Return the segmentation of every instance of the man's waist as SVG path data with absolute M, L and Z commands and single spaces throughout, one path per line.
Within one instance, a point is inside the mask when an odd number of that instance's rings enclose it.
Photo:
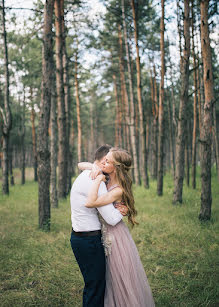
M 72 229 L 72 233 L 76 236 L 82 237 L 95 236 L 101 235 L 101 230 L 84 231 L 74 231 L 73 227 Z

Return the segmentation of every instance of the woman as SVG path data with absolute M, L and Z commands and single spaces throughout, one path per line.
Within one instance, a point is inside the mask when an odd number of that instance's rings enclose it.
M 148 307 L 154 306 L 154 302 L 149 284 L 135 244 L 127 227 L 122 221 L 115 226 L 111 226 L 102 221 L 103 227 L 102 232 L 106 255 L 106 287 L 104 305 L 107 307 Z M 105 175 L 98 175 L 94 182 L 91 190 L 89 193 L 86 207 L 98 207 L 112 203 L 116 204 L 123 203 L 127 205 L 128 209 L 128 220 L 133 227 L 136 224 L 135 217 L 137 213 L 134 206 L 134 199 L 132 191 L 132 182 L 129 173 L 131 167 L 132 161 L 131 157 L 128 152 L 122 149 L 112 148 L 106 157 L 106 160 L 103 166 L 102 171 L 110 176 L 107 185 L 108 193 L 98 197 L 98 191 L 101 180 L 105 181 Z

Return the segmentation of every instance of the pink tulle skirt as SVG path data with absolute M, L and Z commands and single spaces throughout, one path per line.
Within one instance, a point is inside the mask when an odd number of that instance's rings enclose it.
M 106 230 L 108 238 L 110 238 L 110 243 L 109 254 L 106 261 L 106 287 L 104 305 L 106 307 L 148 307 L 155 306 L 151 290 L 142 264 L 139 255 L 138 251 L 127 226 L 121 221 L 115 226 L 106 225 Z

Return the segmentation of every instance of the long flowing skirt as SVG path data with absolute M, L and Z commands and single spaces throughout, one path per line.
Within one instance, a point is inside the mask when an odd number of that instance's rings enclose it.
M 106 225 L 106 232 L 107 242 L 104 242 L 107 248 L 108 252 L 106 263 L 106 287 L 104 303 L 104 307 L 150 307 L 155 306 L 151 290 L 142 264 L 139 255 L 138 251 L 127 226 L 121 221 L 115 226 Z

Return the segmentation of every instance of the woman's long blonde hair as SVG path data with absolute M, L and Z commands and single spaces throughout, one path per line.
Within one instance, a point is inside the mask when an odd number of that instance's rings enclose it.
M 110 149 L 111 154 L 112 152 L 113 162 L 115 167 L 116 173 L 116 178 L 119 184 L 123 191 L 122 200 L 124 202 L 128 209 L 128 220 L 131 224 L 133 226 L 138 223 L 135 221 L 135 217 L 137 214 L 134 204 L 135 203 L 132 190 L 132 180 L 129 173 L 132 165 L 132 159 L 130 155 L 126 150 L 114 147 Z

